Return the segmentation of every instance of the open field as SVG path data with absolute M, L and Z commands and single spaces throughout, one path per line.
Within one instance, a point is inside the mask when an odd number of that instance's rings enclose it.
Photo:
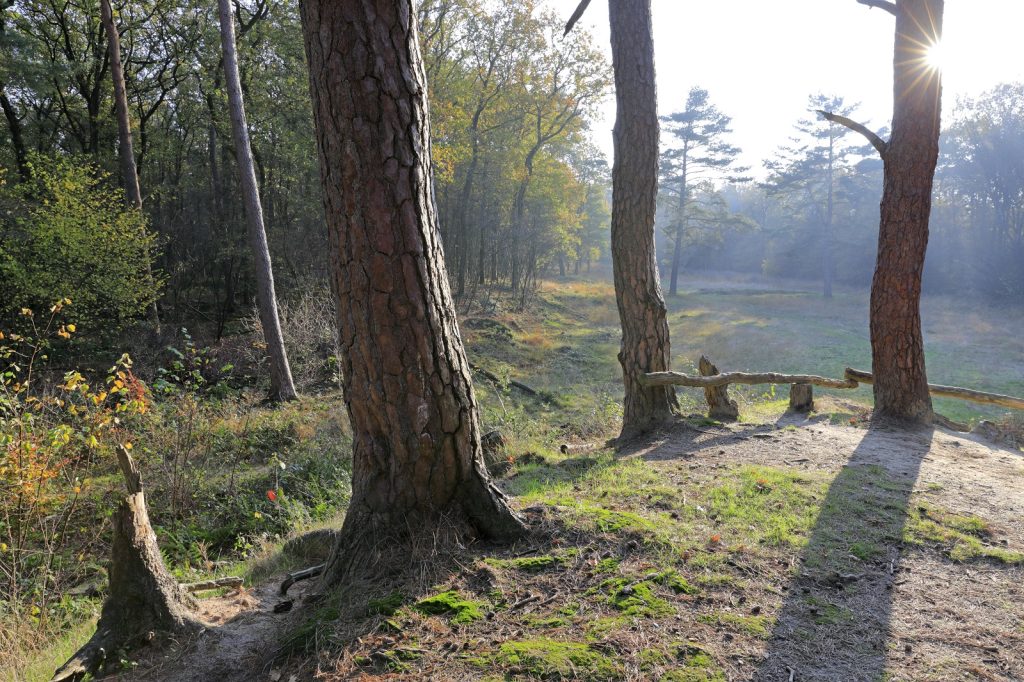
M 700 354 L 706 354 L 723 371 L 772 371 L 816 374 L 841 378 L 845 366 L 870 370 L 867 291 L 838 291 L 832 300 L 823 299 L 812 283 L 772 285 L 757 282 L 737 283 L 727 280 L 684 278 L 682 295 L 668 299 L 674 369 L 693 373 Z M 618 321 L 611 282 L 575 281 L 566 283 L 551 281 L 542 283 L 540 297 L 543 319 L 523 322 L 522 339 L 556 352 L 510 358 L 520 363 L 517 376 L 549 391 L 572 390 L 580 384 L 618 396 Z M 985 305 L 946 297 L 924 297 L 922 314 L 930 382 L 1024 396 L 1024 310 L 1018 307 Z M 999 416 L 1006 411 L 950 399 L 936 399 L 936 410 L 952 419 L 964 422 Z M 870 404 L 871 389 L 865 386 L 853 391 L 816 391 Z M 768 387 L 733 387 L 733 391 L 749 399 L 760 398 Z M 700 390 L 680 389 L 679 393 L 699 400 Z M 780 398 L 786 398 L 786 388 L 781 387 Z

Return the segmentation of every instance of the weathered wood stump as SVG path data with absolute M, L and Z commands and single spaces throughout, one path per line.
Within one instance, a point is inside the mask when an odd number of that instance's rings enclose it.
M 139 471 L 126 449 L 118 448 L 118 460 L 125 478 L 128 495 L 122 499 L 113 521 L 112 559 L 109 571 L 109 594 L 103 605 L 96 632 L 90 640 L 54 674 L 51 682 L 77 681 L 102 669 L 108 655 L 120 649 L 131 649 L 150 640 L 158 633 L 191 634 L 199 631 L 202 625 L 195 613 L 196 602 L 168 571 L 164 565 L 148 515 Z
M 729 399 L 727 386 L 723 386 L 709 387 L 704 388 L 706 400 L 709 406 L 709 418 L 725 421 L 735 421 L 739 415 L 737 402 Z M 702 376 L 711 376 L 719 374 L 718 368 L 705 357 L 701 356 L 699 363 L 699 371 Z
M 790 385 L 789 402 L 789 410 L 800 413 L 808 413 L 814 409 L 813 394 L 813 388 L 811 384 L 807 383 L 795 383 Z

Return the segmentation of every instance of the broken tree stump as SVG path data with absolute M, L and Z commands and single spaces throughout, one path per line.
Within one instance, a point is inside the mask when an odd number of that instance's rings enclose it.
M 794 383 L 790 385 L 789 402 L 789 410 L 800 413 L 808 413 L 814 409 L 813 394 L 813 388 L 811 383 Z
M 704 387 L 706 400 L 709 406 L 709 418 L 725 421 L 735 421 L 739 415 L 737 402 L 729 399 L 727 385 Z M 698 369 L 702 376 L 713 376 L 719 374 L 718 368 L 704 356 L 700 357 Z
M 140 472 L 126 449 L 120 446 L 117 450 L 118 461 L 125 478 L 128 495 L 123 498 L 113 519 L 112 559 L 109 570 L 109 594 L 104 602 L 95 635 L 54 674 L 51 682 L 77 681 L 100 670 L 104 665 L 108 654 L 121 649 L 129 650 L 152 639 L 156 633 L 192 634 L 204 627 L 195 612 L 197 604 L 168 571 L 160 554 L 155 534 L 149 521 Z

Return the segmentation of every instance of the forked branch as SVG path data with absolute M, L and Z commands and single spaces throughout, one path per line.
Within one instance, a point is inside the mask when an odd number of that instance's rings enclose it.
M 895 3 L 888 0 L 857 0 L 858 3 L 869 7 L 882 9 L 895 16 L 896 14 L 896 7 Z
M 818 110 L 818 113 L 831 122 L 837 123 L 863 135 L 875 148 L 884 159 L 888 149 L 888 144 L 875 133 L 862 124 L 843 116 L 822 110 Z
M 567 22 L 565 28 L 563 36 L 567 35 L 582 16 L 592 0 L 581 0 L 579 4 Z

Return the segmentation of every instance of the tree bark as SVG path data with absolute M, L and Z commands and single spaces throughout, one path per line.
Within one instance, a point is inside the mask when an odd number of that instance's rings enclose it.
M 926 374 L 920 314 L 921 284 L 929 233 L 932 188 L 940 135 L 941 73 L 928 64 L 927 48 L 941 40 L 944 0 L 901 0 L 897 3 L 894 60 L 894 108 L 891 139 L 884 153 L 884 181 L 877 261 L 871 289 L 870 324 L 873 372 L 877 379 L 874 385 L 875 412 L 878 416 L 910 421 L 929 422 L 933 415 Z
M 230 0 L 218 0 L 221 39 L 231 123 L 245 208 L 250 246 L 253 253 L 257 287 L 257 302 L 269 359 L 271 384 L 270 399 L 277 401 L 289 401 L 297 398 L 285 347 L 279 319 L 271 261 L 257 184 L 242 95 L 235 45 L 235 33 Z
M 7 122 L 10 136 L 15 156 L 15 161 L 19 176 L 23 180 L 28 180 L 29 172 L 27 156 L 27 151 L 24 140 L 22 125 L 15 106 L 6 95 L 4 83 L 0 83 L 0 104 Z
M 110 0 L 101 0 L 101 21 L 108 38 L 108 48 L 113 86 L 115 107 L 118 129 L 118 145 L 119 161 L 128 205 L 142 212 L 143 204 L 134 152 L 120 44 L 119 34 L 115 25 Z M 150 317 L 158 337 L 160 333 L 160 318 L 155 298 L 150 307 Z M 146 258 L 146 269 L 150 282 L 154 281 L 148 252 Z
M 665 302 L 662 294 L 655 253 L 654 230 L 658 175 L 658 123 L 650 0 L 609 0 L 609 11 L 616 98 L 616 120 L 613 132 L 614 153 L 611 237 L 615 291 L 623 335 L 619 359 L 623 369 L 625 392 L 623 426 L 620 438 L 628 438 L 649 430 L 671 418 L 677 412 L 678 404 L 672 387 L 649 387 L 643 383 L 643 374 L 666 371 L 670 368 L 670 345 Z
M 101 669 L 107 656 L 121 649 L 132 649 L 154 633 L 193 634 L 203 627 L 195 612 L 196 602 L 178 583 L 165 567 L 148 516 L 141 478 L 135 463 L 124 449 L 119 448 L 118 459 L 125 478 L 128 495 L 123 498 L 113 519 L 112 558 L 109 571 L 109 593 L 104 602 L 95 635 L 53 675 L 52 682 L 79 680 Z
M 484 465 L 479 417 L 470 371 L 458 328 L 438 228 L 431 169 L 426 89 L 411 0 L 305 0 L 301 8 L 331 256 L 332 286 L 337 297 L 345 400 L 353 430 L 353 495 L 338 544 L 323 577 L 330 584 L 363 567 L 367 546 L 386 537 L 404 538 L 437 530 L 442 521 L 455 523 L 461 533 L 505 540 L 520 537 L 525 527 L 490 480 Z

